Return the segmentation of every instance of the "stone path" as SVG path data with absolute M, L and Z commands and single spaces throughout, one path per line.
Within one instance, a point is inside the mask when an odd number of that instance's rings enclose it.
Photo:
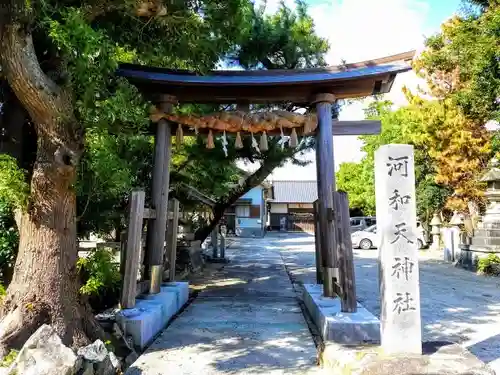
M 314 343 L 297 301 L 296 295 L 285 268 L 279 249 L 272 249 L 274 237 L 270 239 L 240 239 L 225 253 L 232 261 L 215 274 L 197 297 L 128 370 L 127 375 L 146 374 L 150 375 L 169 374 L 181 375 L 252 374 L 316 374 L 321 372 L 316 365 L 317 351 Z
M 432 254 L 420 252 L 421 305 L 423 340 L 438 340 L 456 342 L 466 348 L 500 374 L 500 278 L 483 277 L 455 267 L 438 259 L 441 254 Z M 302 234 L 280 234 L 268 236 L 270 250 L 281 249 L 286 266 L 296 283 L 315 283 L 314 236 Z M 358 299 L 366 308 L 378 317 L 380 313 L 380 303 L 378 285 L 377 249 L 367 251 L 355 250 L 355 267 Z

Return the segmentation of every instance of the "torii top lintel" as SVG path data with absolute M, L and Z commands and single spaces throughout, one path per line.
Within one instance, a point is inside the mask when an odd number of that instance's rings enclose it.
M 295 70 L 213 71 L 206 75 L 198 75 L 190 71 L 165 69 L 132 64 L 121 64 L 116 74 L 124 77 L 140 89 L 142 93 L 156 103 L 162 95 L 174 95 L 179 102 L 192 103 L 266 103 L 293 102 L 297 104 L 309 104 L 313 95 L 329 93 L 339 99 L 360 97 L 389 92 L 397 74 L 410 70 L 410 62 L 416 52 L 412 51 L 391 56 L 352 64 L 322 68 Z

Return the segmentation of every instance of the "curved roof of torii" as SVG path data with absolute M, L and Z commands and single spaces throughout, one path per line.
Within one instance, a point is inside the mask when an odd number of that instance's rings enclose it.
M 410 62 L 416 52 L 413 51 L 387 57 L 351 64 L 323 68 L 292 70 L 213 71 L 205 75 L 199 75 L 189 71 L 164 69 L 132 64 L 121 64 L 117 72 L 139 88 L 144 95 L 153 101 L 157 101 L 161 95 L 174 95 L 179 102 L 217 103 L 262 103 L 290 101 L 299 104 L 309 104 L 313 96 L 320 93 L 331 93 L 340 99 L 366 96 L 389 92 L 397 74 L 410 70 Z

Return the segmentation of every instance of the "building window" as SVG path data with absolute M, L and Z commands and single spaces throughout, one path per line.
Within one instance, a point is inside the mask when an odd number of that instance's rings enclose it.
M 258 205 L 252 205 L 250 208 L 250 217 L 255 218 L 260 218 L 260 206 Z
M 250 206 L 236 206 L 236 216 L 239 217 L 250 217 Z

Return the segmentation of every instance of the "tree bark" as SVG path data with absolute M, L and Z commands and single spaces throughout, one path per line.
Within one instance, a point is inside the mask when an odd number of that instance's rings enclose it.
M 262 183 L 274 169 L 283 163 L 282 159 L 269 161 L 264 161 L 259 169 L 249 176 L 241 183 L 233 189 L 227 197 L 220 201 L 218 201 L 212 210 L 213 216 L 208 225 L 197 230 L 195 234 L 195 239 L 203 242 L 209 235 L 222 218 L 226 210 L 238 200 L 243 195 L 254 187 Z
M 76 176 L 76 167 L 83 148 L 83 140 L 80 127 L 74 115 L 71 93 L 58 86 L 48 78 L 40 68 L 33 45 L 23 0 L 10 0 L 10 14 L 1 16 L 4 21 L 0 34 L 0 53 L 2 70 L 12 89 L 34 123 L 37 137 L 37 152 L 30 183 L 31 188 L 28 206 L 17 209 L 16 220 L 20 234 L 20 243 L 12 281 L 7 290 L 7 294 L 0 309 L 0 348 L 19 348 L 43 322 L 53 325 L 65 344 L 76 346 L 88 343 L 90 338 L 101 336 L 102 331 L 93 318 L 90 307 L 79 300 L 79 284 L 75 267 L 77 258 L 76 225 L 76 197 L 73 187 Z

